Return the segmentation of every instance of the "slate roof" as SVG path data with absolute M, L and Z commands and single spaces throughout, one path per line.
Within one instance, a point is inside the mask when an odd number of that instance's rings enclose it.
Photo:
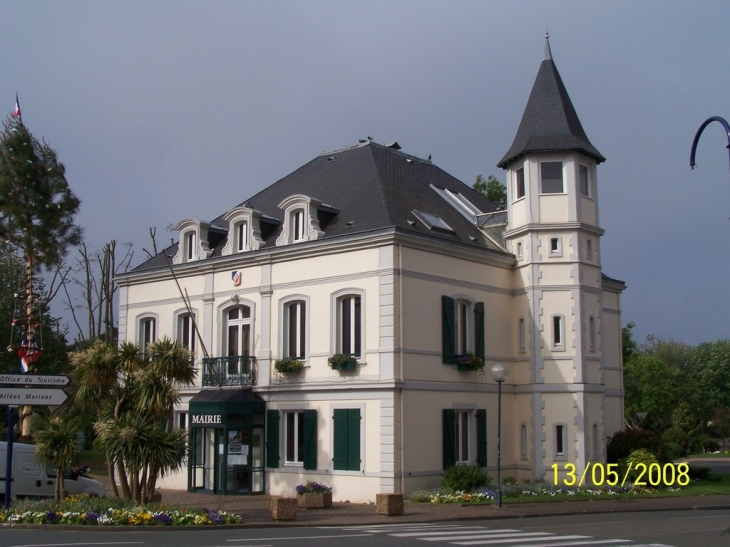
M 606 160 L 591 143 L 586 135 L 553 60 L 549 43 L 546 36 L 545 58 L 541 64 L 513 144 L 497 165 L 501 168 L 505 168 L 513 161 L 524 154 L 545 152 L 576 151 L 583 153 L 600 163 Z
M 244 205 L 261 212 L 262 239 L 266 242 L 263 249 L 274 248 L 282 227 L 285 212 L 277 206 L 286 198 L 295 194 L 303 194 L 327 204 L 319 208 L 320 227 L 324 232 L 322 239 L 334 238 L 393 227 L 406 232 L 503 252 L 480 232 L 478 228 L 434 190 L 431 185 L 457 192 L 465 197 L 483 213 L 496 212 L 497 206 L 460 181 L 429 161 L 406 154 L 392 145 L 386 146 L 367 140 L 357 145 L 320 155 L 293 172 L 238 205 Z M 225 245 L 228 226 L 223 214 L 211 222 L 208 241 L 213 254 L 208 260 L 221 256 L 221 249 Z M 439 230 L 431 230 L 414 214 L 414 210 L 437 215 L 453 229 L 453 233 Z M 134 272 L 167 266 L 164 253 L 172 257 L 177 251 L 177 243 L 135 268 Z M 506 213 L 502 213 L 502 217 L 506 222 Z

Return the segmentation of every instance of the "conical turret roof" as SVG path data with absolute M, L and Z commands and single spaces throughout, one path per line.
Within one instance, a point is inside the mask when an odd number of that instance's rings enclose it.
M 546 36 L 545 58 L 542 62 L 515 138 L 509 150 L 499 162 L 498 167 L 503 168 L 522 155 L 529 153 L 573 151 L 577 151 L 595 159 L 598 164 L 606 160 L 591 143 L 585 133 L 565 87 L 552 58 L 548 37 Z

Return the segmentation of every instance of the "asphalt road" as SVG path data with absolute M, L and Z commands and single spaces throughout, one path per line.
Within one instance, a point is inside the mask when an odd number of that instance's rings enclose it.
M 730 523 L 730 516 L 726 510 L 691 510 L 633 513 L 580 515 L 501 520 L 403 524 L 297 528 L 255 528 L 189 530 L 168 528 L 107 530 L 103 528 L 87 528 L 80 530 L 66 530 L 56 526 L 43 529 L 0 528 L 0 547 L 70 547 L 96 545 L 101 546 L 153 546 L 166 545 L 177 547 L 311 547 L 376 547 L 440 547 L 474 545 L 498 547 L 559 547 L 566 546 L 617 547 L 660 546 L 683 547 L 730 547 L 730 534 L 722 535 Z

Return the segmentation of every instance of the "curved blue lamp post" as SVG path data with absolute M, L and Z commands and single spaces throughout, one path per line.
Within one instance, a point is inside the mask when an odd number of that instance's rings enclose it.
M 693 170 L 696 166 L 695 159 L 696 150 L 699 139 L 705 127 L 714 121 L 721 123 L 725 129 L 728 139 L 728 143 L 727 147 L 730 152 L 730 126 L 724 118 L 718 116 L 714 116 L 707 119 L 699 128 L 694 138 L 691 150 L 690 165 Z

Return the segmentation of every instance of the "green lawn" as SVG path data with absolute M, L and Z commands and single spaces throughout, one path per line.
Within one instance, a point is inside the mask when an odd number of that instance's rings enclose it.
M 722 449 L 719 453 L 701 453 L 690 455 L 681 460 L 696 459 L 714 459 L 721 458 L 730 459 L 730 448 L 726 449 Z

